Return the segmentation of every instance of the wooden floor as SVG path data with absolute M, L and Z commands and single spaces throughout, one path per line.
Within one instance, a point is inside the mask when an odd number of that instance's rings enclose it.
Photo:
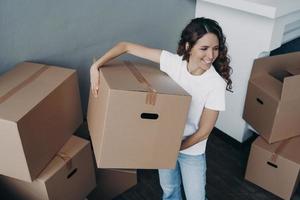
M 278 197 L 245 180 L 244 175 L 250 147 L 251 141 L 242 145 L 229 139 L 227 136 L 217 130 L 214 130 L 209 139 L 206 152 L 207 156 L 207 196 L 208 200 L 281 200 Z M 162 193 L 160 186 L 159 185 L 157 170 L 138 170 L 138 184 L 122 194 L 113 199 L 116 200 L 160 200 Z M 300 200 L 300 188 L 299 186 L 292 199 L 293 200 Z M 88 198 L 92 200 L 96 199 L 101 200 L 101 197 Z

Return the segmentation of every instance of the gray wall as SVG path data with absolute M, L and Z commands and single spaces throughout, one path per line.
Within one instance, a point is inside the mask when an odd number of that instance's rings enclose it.
M 68 0 L 0 0 L 0 74 L 2 74 L 10 69 L 17 63 L 26 60 L 78 69 L 84 114 L 86 112 L 89 88 L 89 67 L 92 62 L 92 58 L 101 56 L 104 52 L 120 41 L 129 41 L 143 44 L 152 47 L 166 49 L 175 52 L 179 36 L 182 29 L 190 19 L 194 17 L 195 4 L 195 0 Z M 120 58 L 133 60 L 137 59 L 127 55 Z

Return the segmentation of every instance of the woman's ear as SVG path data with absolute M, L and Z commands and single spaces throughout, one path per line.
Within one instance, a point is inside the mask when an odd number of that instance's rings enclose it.
M 189 43 L 187 41 L 185 44 L 185 50 L 188 51 L 189 47 Z

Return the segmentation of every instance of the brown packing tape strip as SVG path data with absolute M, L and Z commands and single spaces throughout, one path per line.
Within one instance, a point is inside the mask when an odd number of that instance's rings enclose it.
M 151 105 L 155 105 L 157 97 L 157 92 L 146 79 L 140 72 L 132 63 L 128 61 L 124 61 L 124 62 L 127 67 L 138 81 L 142 84 L 145 84 L 147 88 L 148 92 L 146 96 L 146 102 L 144 103 Z
M 32 82 L 37 78 L 50 67 L 46 66 L 45 64 L 43 67 L 34 73 L 26 79 L 13 88 L 5 94 L 0 97 L 0 104 L 4 102 L 16 93 L 27 85 Z
M 63 152 L 60 152 L 56 154 L 56 156 L 62 159 L 66 164 L 66 167 L 69 171 L 72 167 L 72 157 Z
M 280 142 L 280 143 L 273 153 L 272 154 L 270 158 L 270 162 L 274 163 L 278 162 L 277 161 L 278 156 L 289 142 L 290 141 L 290 137 L 289 139 L 284 140 Z

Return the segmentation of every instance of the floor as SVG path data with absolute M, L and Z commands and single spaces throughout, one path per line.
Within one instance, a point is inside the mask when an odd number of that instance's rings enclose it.
M 248 156 L 250 150 L 251 140 L 242 145 L 239 143 L 234 141 L 227 136 L 217 130 L 214 130 L 209 139 L 207 147 L 207 198 L 210 200 L 279 200 L 281 199 L 244 179 L 245 170 Z M 157 170 L 138 170 L 138 184 L 115 198 L 113 200 L 157 200 L 161 199 L 162 192 L 159 184 Z M 300 200 L 300 184 L 292 199 L 293 200 Z M 96 197 L 91 194 L 89 200 L 100 199 L 102 197 Z

